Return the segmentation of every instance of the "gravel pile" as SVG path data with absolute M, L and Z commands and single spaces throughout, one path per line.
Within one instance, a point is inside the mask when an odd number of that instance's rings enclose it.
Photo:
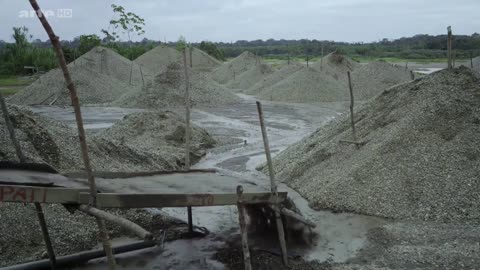
M 165 170 L 179 170 L 183 165 L 183 142 L 178 138 L 182 135 L 183 120 L 172 113 L 156 112 L 146 112 L 126 116 L 124 120 L 116 124 L 109 129 L 98 135 L 88 137 L 89 152 L 92 163 L 93 169 L 97 171 L 128 171 Z M 26 156 L 34 162 L 45 162 L 60 171 L 82 171 L 83 165 L 80 155 L 77 132 L 65 125 L 36 115 L 25 108 L 10 106 L 10 114 L 16 130 L 17 137 Z M 213 142 L 211 138 L 205 131 L 195 128 L 192 137 L 195 144 L 192 153 L 192 160 L 196 160 L 205 153 L 205 149 L 211 147 Z M 17 160 L 15 153 L 3 121 L 3 116 L 0 122 L 0 160 Z M 151 147 L 144 147 L 148 142 Z
M 185 101 L 184 97 L 185 87 L 185 80 L 184 67 L 180 64 L 175 62 L 168 65 L 167 69 L 155 77 L 153 85 L 144 88 L 140 91 L 132 91 L 113 103 L 113 105 L 124 107 L 147 108 L 185 107 Z M 219 84 L 209 79 L 205 73 L 189 70 L 191 106 L 216 106 L 220 104 L 229 104 L 239 102 L 241 99 Z
M 216 59 L 205 52 L 199 49 L 194 47 L 192 51 L 192 68 L 197 71 L 200 71 L 209 72 L 221 65 L 221 62 Z M 187 63 L 190 63 L 190 54 L 188 50 L 187 51 Z
M 480 73 L 480 56 L 473 59 L 473 70 L 474 70 L 479 73 Z
M 105 74 L 100 73 L 85 66 L 76 65 L 69 68 L 73 81 L 74 81 L 81 104 L 101 104 L 111 102 L 115 100 L 132 89 L 137 89 L 137 87 L 131 86 Z M 24 105 L 36 105 L 40 104 L 49 105 L 71 105 L 69 91 L 66 86 L 62 71 L 59 69 L 54 69 L 42 76 L 33 83 L 8 99 L 9 103 Z
M 398 219 L 429 220 L 451 222 L 477 222 L 480 218 L 480 169 L 479 165 L 480 147 L 478 140 L 480 133 L 480 77 L 467 68 L 461 67 L 451 70 L 443 70 L 414 81 L 391 88 L 359 108 L 355 114 L 358 141 L 365 143 L 358 149 L 353 145 L 340 143 L 340 140 L 351 140 L 350 120 L 346 113 L 303 140 L 289 147 L 275 158 L 274 166 L 279 179 L 300 192 L 317 209 L 353 212 Z
M 80 57 L 74 62 L 70 63 L 69 67 L 79 66 L 86 67 L 93 71 L 112 77 L 128 85 L 142 86 L 144 82 L 152 79 L 152 75 L 148 68 L 142 67 L 138 64 L 120 55 L 114 51 L 108 48 L 99 46 L 94 48 Z
M 262 90 L 271 86 L 283 80 L 294 73 L 305 67 L 305 66 L 299 63 L 292 62 L 288 65 L 285 65 L 276 70 L 272 73 L 262 79 L 258 81 L 251 87 L 244 92 L 248 94 L 255 95 L 259 94 Z
M 261 59 L 257 57 L 251 52 L 245 51 L 240 55 L 232 60 L 228 62 L 224 63 L 212 72 L 211 77 L 214 80 L 222 84 L 226 84 L 233 80 L 235 80 L 244 72 L 249 70 L 257 64 L 261 64 Z
M 142 66 L 147 68 L 155 74 L 163 72 L 168 65 L 174 62 L 181 62 L 181 56 L 179 52 L 174 48 L 162 45 L 160 45 L 145 53 L 133 61 Z
M 247 89 L 248 89 L 257 83 L 262 81 L 271 74 L 273 73 L 273 69 L 267 64 L 263 63 L 259 63 L 251 67 L 246 71 L 240 74 L 234 79 L 225 85 L 231 89 L 236 89 L 241 91 Z
M 273 85 L 266 87 L 259 93 L 257 95 L 260 99 L 287 102 L 307 103 L 316 102 L 330 102 L 342 100 L 347 100 L 348 96 L 348 88 L 332 77 L 320 72 L 312 67 L 305 67 L 288 76 L 284 79 Z
M 366 100 L 371 98 L 390 87 L 405 82 L 411 81 L 411 77 L 410 70 L 403 67 L 393 65 L 383 61 L 375 61 L 358 68 L 352 73 L 352 81 L 355 98 L 359 100 Z M 344 77 L 347 81 L 346 71 Z
M 323 61 L 318 61 L 313 63 L 312 67 L 327 74 L 327 75 L 331 76 L 337 80 L 345 81 L 347 76 L 348 71 L 352 72 L 358 69 L 361 65 L 349 58 L 337 52 L 333 52 L 324 57 Z

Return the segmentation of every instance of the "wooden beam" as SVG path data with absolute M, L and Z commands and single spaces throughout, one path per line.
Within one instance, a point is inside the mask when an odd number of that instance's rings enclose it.
M 238 215 L 240 228 L 242 244 L 242 248 L 244 261 L 244 266 L 245 270 L 252 270 L 248 240 L 248 234 L 245 208 L 243 204 L 243 198 L 242 200 L 243 192 L 243 187 L 241 186 L 237 186 L 237 193 L 238 201 L 237 205 L 238 211 Z
M 0 185 L 0 202 L 10 202 L 33 203 L 48 203 L 75 204 L 79 202 L 79 197 L 80 193 L 88 192 L 88 189 L 72 189 L 68 188 L 48 187 L 37 187 L 14 185 Z
M 97 196 L 98 206 L 104 208 L 139 208 L 162 207 L 184 207 L 193 206 L 197 207 L 208 206 L 212 206 L 237 205 L 237 196 L 235 193 L 223 194 L 129 194 L 107 193 L 99 193 Z M 267 203 L 272 204 L 276 201 L 275 197 L 270 193 L 243 193 L 242 198 L 244 204 L 254 204 Z M 88 204 L 88 193 L 79 193 L 79 204 Z M 282 202 L 286 200 L 287 195 L 286 191 L 279 194 L 279 201 Z

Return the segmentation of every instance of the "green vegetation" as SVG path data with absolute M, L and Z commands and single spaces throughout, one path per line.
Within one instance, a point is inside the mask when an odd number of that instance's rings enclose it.
M 199 48 L 215 58 L 221 61 L 225 61 L 225 58 L 224 51 L 218 48 L 214 43 L 206 41 L 202 41 L 199 46 Z

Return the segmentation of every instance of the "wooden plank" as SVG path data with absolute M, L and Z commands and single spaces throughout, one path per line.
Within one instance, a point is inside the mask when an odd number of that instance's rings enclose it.
M 79 199 L 79 194 L 88 191 L 88 189 L 80 189 L 58 188 L 54 188 L 36 187 L 15 185 L 11 186 L 7 185 L 0 185 L 0 202 L 11 202 L 32 203 L 36 202 L 41 203 L 78 203 Z
M 203 206 L 212 206 L 237 205 L 237 195 L 233 193 L 225 194 L 129 194 L 107 193 L 99 193 L 97 196 L 98 207 L 105 208 L 138 208 L 161 207 L 181 207 L 194 206 L 198 207 Z M 274 196 L 270 193 L 246 193 L 242 195 L 243 204 L 252 204 L 267 203 L 272 204 L 276 201 Z M 79 198 L 79 204 L 88 204 L 89 197 L 87 193 L 80 193 Z M 287 192 L 279 192 L 279 201 L 281 202 L 285 200 L 287 196 Z

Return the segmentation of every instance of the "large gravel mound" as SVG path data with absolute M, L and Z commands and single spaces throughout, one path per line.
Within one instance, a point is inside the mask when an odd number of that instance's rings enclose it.
M 147 112 L 126 116 L 124 120 L 100 134 L 95 136 L 88 136 L 89 153 L 92 161 L 93 169 L 97 171 L 135 171 L 158 170 L 177 170 L 183 166 L 183 143 L 180 138 L 184 123 L 182 119 L 172 113 L 152 112 Z M 31 160 L 37 162 L 45 162 L 60 171 L 82 171 L 83 165 L 80 154 L 77 132 L 65 125 L 39 116 L 24 108 L 13 105 L 9 107 L 11 118 L 16 130 L 17 137 L 26 156 Z M 7 132 L 2 116 L 0 120 L 0 160 L 16 160 L 15 152 Z M 205 131 L 195 128 L 192 137 L 195 147 L 192 155 L 197 158 L 203 154 L 205 149 L 212 146 L 213 141 Z M 144 147 L 148 141 L 151 147 Z
M 359 100 L 366 100 L 371 98 L 388 88 L 401 83 L 407 82 L 411 80 L 410 70 L 382 61 L 375 61 L 356 69 L 352 74 L 352 83 L 353 85 L 355 98 Z M 346 81 L 347 76 L 345 71 L 344 77 Z
M 192 67 L 194 70 L 201 71 L 209 72 L 221 65 L 221 62 L 216 59 L 205 52 L 199 49 L 194 47 L 192 51 Z M 190 63 L 190 54 L 188 49 L 187 52 L 187 63 Z
M 145 53 L 133 61 L 142 66 L 147 68 L 155 74 L 159 73 L 164 71 L 168 65 L 174 62 L 181 62 L 181 54 L 174 48 L 162 45 L 160 45 Z
M 480 56 L 473 59 L 473 68 L 476 72 L 480 73 Z
M 185 89 L 185 77 L 183 64 L 175 63 L 171 63 L 164 72 L 159 74 L 155 77 L 153 85 L 144 88 L 140 91 L 132 91 L 113 103 L 115 106 L 145 108 L 160 108 L 185 106 L 185 101 L 184 97 Z M 229 104 L 239 102 L 241 99 L 222 86 L 215 82 L 210 80 L 205 73 L 195 71 L 188 68 L 190 83 L 190 97 L 192 105 L 203 106 L 216 106 L 220 104 Z
M 310 67 L 305 67 L 275 84 L 265 88 L 256 96 L 262 99 L 269 100 L 287 102 L 309 103 L 314 102 L 329 102 L 342 100 L 346 100 L 348 96 L 348 89 L 333 78 Z
M 94 48 L 77 59 L 76 61 L 69 64 L 70 68 L 78 65 L 89 68 L 93 71 L 109 76 L 129 85 L 135 85 L 139 86 L 143 85 L 145 81 L 151 80 L 151 73 L 148 68 L 142 67 L 136 63 L 120 55 L 114 51 L 108 48 L 99 46 Z
M 450 70 L 443 70 L 414 81 L 391 88 L 360 108 L 355 114 L 358 141 L 366 143 L 358 149 L 350 144 L 339 143 L 340 140 L 351 140 L 350 121 L 346 113 L 303 140 L 289 147 L 275 158 L 274 166 L 279 179 L 300 192 L 316 209 L 331 209 L 399 219 L 479 222 L 480 216 L 480 165 L 480 145 L 478 141 L 480 134 L 480 78 L 466 67 Z
M 303 68 L 305 68 L 305 66 L 299 63 L 292 62 L 288 65 L 285 65 L 276 70 L 272 73 L 257 82 L 251 87 L 248 90 L 244 91 L 248 94 L 256 95 L 260 93 L 264 89 L 269 87 L 281 81 Z
M 229 82 L 226 86 L 231 89 L 234 89 L 242 91 L 247 89 L 251 87 L 258 82 L 263 81 L 269 75 L 273 73 L 273 69 L 268 64 L 262 63 L 258 63 L 239 75 L 234 79 Z
M 362 65 L 345 56 L 341 54 L 336 52 L 332 52 L 324 57 L 323 61 L 318 61 L 313 63 L 312 67 L 327 74 L 331 76 L 337 80 L 346 80 L 347 72 L 349 71 L 351 72 L 357 69 Z
M 240 74 L 249 70 L 256 65 L 261 63 L 261 60 L 251 52 L 245 51 L 240 55 L 232 60 L 228 62 L 224 63 L 212 72 L 211 78 L 220 83 L 225 84 L 231 81 L 236 79 Z
M 128 85 L 110 76 L 100 73 L 96 70 L 93 70 L 86 66 L 76 65 L 72 65 L 69 69 L 77 91 L 81 104 L 101 104 L 111 102 L 117 99 L 124 94 L 137 87 Z M 9 102 L 14 104 L 27 105 L 47 104 L 56 105 L 67 105 L 71 104 L 69 93 L 61 69 L 54 69 L 42 76 L 29 86 L 9 98 Z

